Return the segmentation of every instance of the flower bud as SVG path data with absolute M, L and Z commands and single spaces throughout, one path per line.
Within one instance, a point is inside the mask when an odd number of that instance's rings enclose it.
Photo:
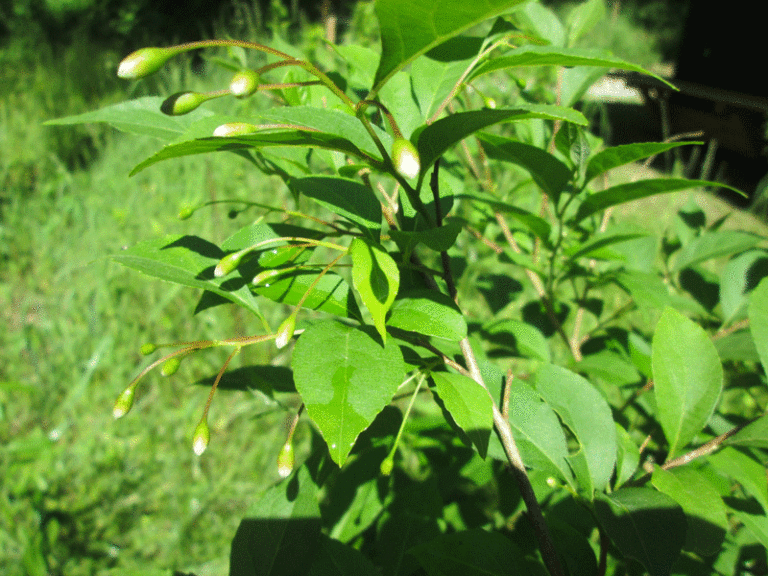
M 222 258 L 214 269 L 214 276 L 218 278 L 225 276 L 232 272 L 239 264 L 244 256 L 247 252 L 243 251 L 237 251 Z
M 204 417 L 198 424 L 194 431 L 193 440 L 193 451 L 198 456 L 202 455 L 206 449 L 210 439 L 210 431 L 206 420 Z
M 157 347 L 154 343 L 145 343 L 145 344 L 141 346 L 140 351 L 142 355 L 149 355 L 156 351 Z
M 181 220 L 185 220 L 190 218 L 194 213 L 194 208 L 186 207 L 181 209 L 177 217 Z
M 128 79 L 135 79 L 144 77 L 154 73 L 162 67 L 168 60 L 179 52 L 179 50 L 168 48 L 147 47 L 138 50 L 130 54 L 120 62 L 117 73 L 117 77 Z
M 195 92 L 180 92 L 170 96 L 161 104 L 160 109 L 164 114 L 173 116 L 186 114 L 194 110 L 206 101 L 211 98 L 207 95 Z
M 292 443 L 289 441 L 284 444 L 279 453 L 277 459 L 278 469 L 278 473 L 281 478 L 285 478 L 290 475 L 294 468 L 295 458 L 294 449 Z
M 221 125 L 216 128 L 213 133 L 213 136 L 220 137 L 228 137 L 251 134 L 257 131 L 258 127 L 251 124 L 239 122 L 234 122 Z
M 160 371 L 162 375 L 167 377 L 173 375 L 178 371 L 181 361 L 180 357 L 174 357 L 167 360 L 162 366 Z
M 296 313 L 294 312 L 284 320 L 278 329 L 275 344 L 278 349 L 284 348 L 288 343 L 294 334 L 296 323 Z
M 267 269 L 269 270 L 264 270 L 255 275 L 252 281 L 253 285 L 258 286 L 275 277 L 281 275 L 284 271 L 280 269 Z
M 491 109 L 495 109 L 497 106 L 496 100 L 493 98 L 489 97 L 485 97 L 484 99 L 484 103 L 487 108 Z
M 404 138 L 401 137 L 394 140 L 392 151 L 392 158 L 394 166 L 397 172 L 402 176 L 409 179 L 416 177 L 420 171 L 420 161 L 418 153 L 416 149 L 412 143 Z
M 122 392 L 114 404 L 113 413 L 114 418 L 118 419 L 125 415 L 132 407 L 135 395 L 135 385 L 131 385 Z
M 394 465 L 394 459 L 392 454 L 390 454 L 382 461 L 380 467 L 380 471 L 381 475 L 385 476 L 389 476 L 392 472 Z
M 235 74 L 230 82 L 229 89 L 232 94 L 239 98 L 244 98 L 253 94 L 257 89 L 260 82 L 259 74 L 251 70 L 244 70 Z

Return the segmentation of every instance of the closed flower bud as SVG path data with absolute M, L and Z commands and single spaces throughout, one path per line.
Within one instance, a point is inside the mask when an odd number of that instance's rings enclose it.
M 295 458 L 294 449 L 292 443 L 289 441 L 284 444 L 279 453 L 277 459 L 278 469 L 278 473 L 281 478 L 285 478 L 290 475 L 294 468 Z
M 392 151 L 392 159 L 396 170 L 402 177 L 410 179 L 416 177 L 420 171 L 420 161 L 418 153 L 416 149 L 412 143 L 404 138 L 400 137 L 394 141 Z
M 173 375 L 178 371 L 181 361 L 180 357 L 174 357 L 167 360 L 162 366 L 160 371 L 162 375 L 167 377 Z
M 184 207 L 186 208 L 182 208 L 178 214 L 178 218 L 181 220 L 185 220 L 190 218 L 193 214 L 195 210 L 194 209 L 189 207 Z
M 135 395 L 135 386 L 132 385 L 125 389 L 116 400 L 113 410 L 113 416 L 117 419 L 125 415 L 132 407 Z
M 193 440 L 193 451 L 198 456 L 202 455 L 206 449 L 210 439 L 210 431 L 206 420 L 204 417 L 198 424 L 194 431 Z
M 294 312 L 284 320 L 278 329 L 275 344 L 278 349 L 284 348 L 288 343 L 294 334 L 296 323 L 296 314 Z
M 180 92 L 169 97 L 161 104 L 160 108 L 163 113 L 169 115 L 181 115 L 189 113 L 211 98 L 207 95 L 195 92 Z
M 135 79 L 147 76 L 159 70 L 168 60 L 180 51 L 168 48 L 146 47 L 133 52 L 120 62 L 117 73 L 117 77 L 128 79 Z
M 140 351 L 142 355 L 149 355 L 156 351 L 157 347 L 154 343 L 145 343 L 145 344 L 141 346 Z
M 244 70 L 235 74 L 230 82 L 229 89 L 231 94 L 239 98 L 244 98 L 253 94 L 257 89 L 260 82 L 259 75 L 250 70 Z
M 258 127 L 251 124 L 239 122 L 234 122 L 221 125 L 216 128 L 213 133 L 213 136 L 220 137 L 230 137 L 251 134 L 257 131 Z
M 255 275 L 252 281 L 253 285 L 258 286 L 275 277 L 283 273 L 283 270 L 279 269 L 267 269 L 269 270 L 264 270 Z
M 242 250 L 228 255 L 221 259 L 214 270 L 214 275 L 216 278 L 225 276 L 232 272 L 239 264 L 245 254 Z
M 394 465 L 394 459 L 391 454 L 385 458 L 381 463 L 380 468 L 380 473 L 384 476 L 389 476 L 392 472 Z

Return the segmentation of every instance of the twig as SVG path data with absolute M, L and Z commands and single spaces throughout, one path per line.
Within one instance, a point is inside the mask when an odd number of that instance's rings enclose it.
M 724 441 L 738 432 L 748 425 L 757 420 L 759 417 L 743 423 L 716 437 L 695 449 L 681 456 L 666 462 L 660 468 L 666 470 L 686 464 L 700 457 L 708 455 L 712 453 L 719 448 Z

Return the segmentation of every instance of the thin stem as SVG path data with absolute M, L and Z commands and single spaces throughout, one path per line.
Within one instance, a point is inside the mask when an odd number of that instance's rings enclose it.
M 235 348 L 228 357 L 217 375 L 210 392 L 203 412 L 202 420 L 206 420 L 212 401 L 215 392 L 223 375 L 232 359 L 238 354 L 242 348 L 242 345 Z
M 730 437 L 734 435 L 745 427 L 758 419 L 759 417 L 743 423 L 716 437 L 695 449 L 681 456 L 666 462 L 660 467 L 665 470 L 687 464 L 692 461 L 703 456 L 709 455 L 721 447 L 722 443 Z

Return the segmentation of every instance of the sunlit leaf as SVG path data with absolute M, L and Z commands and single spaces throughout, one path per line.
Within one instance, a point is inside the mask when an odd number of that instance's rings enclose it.
M 444 372 L 433 372 L 432 377 L 435 383 L 435 389 L 439 397 L 457 425 L 465 432 L 477 450 L 481 457 L 485 458 L 487 452 L 489 439 L 493 426 L 493 401 L 488 391 L 474 380 L 464 375 Z
M 355 238 L 348 249 L 352 260 L 352 275 L 353 283 L 365 306 L 371 314 L 375 326 L 383 341 L 386 341 L 385 316 L 395 299 L 399 288 L 399 270 L 396 263 L 380 245 L 360 238 Z

